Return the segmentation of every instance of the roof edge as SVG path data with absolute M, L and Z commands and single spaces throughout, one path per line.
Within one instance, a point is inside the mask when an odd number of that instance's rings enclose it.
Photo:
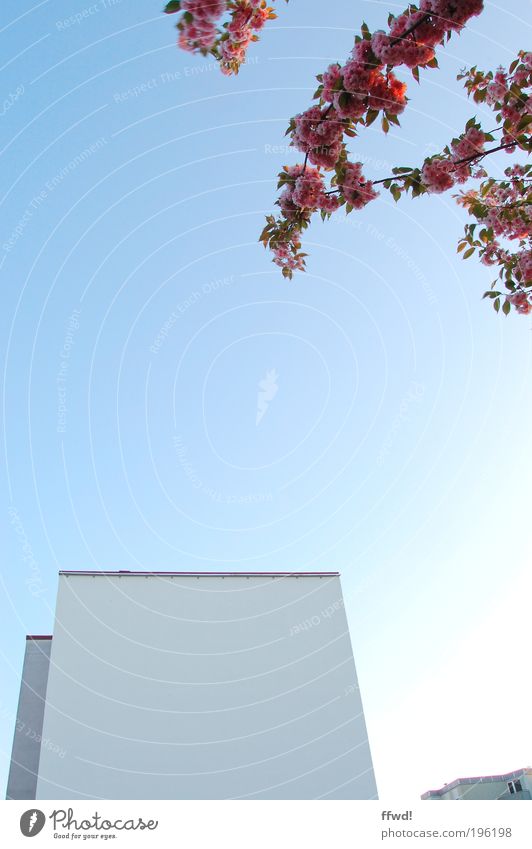
M 438 789 L 429 790 L 422 794 L 421 798 L 423 799 L 433 795 L 441 795 L 462 784 L 470 784 L 488 782 L 504 781 L 513 779 L 528 773 L 530 769 L 529 767 L 523 767 L 505 774 L 499 774 L 479 776 L 465 777 L 458 778 Z
M 336 571 L 269 571 L 246 572 L 224 571 L 144 571 L 122 570 L 60 570 L 58 575 L 71 576 L 84 576 L 89 575 L 94 576 L 98 575 L 109 576 L 182 576 L 205 577 L 307 577 L 335 577 L 340 576 L 340 572 Z

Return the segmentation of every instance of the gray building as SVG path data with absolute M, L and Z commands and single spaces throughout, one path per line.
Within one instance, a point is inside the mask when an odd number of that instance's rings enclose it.
M 424 800 L 532 800 L 532 769 L 524 768 L 505 774 L 466 778 L 459 778 L 439 789 L 428 791 L 420 797 Z
M 7 796 L 14 799 L 363 799 L 378 798 L 338 572 L 266 573 L 60 572 L 53 638 L 28 640 Z
M 42 743 L 42 733 L 52 636 L 27 636 L 16 722 L 8 782 L 7 799 L 36 799 L 36 789 Z M 48 743 L 45 739 L 44 746 Z

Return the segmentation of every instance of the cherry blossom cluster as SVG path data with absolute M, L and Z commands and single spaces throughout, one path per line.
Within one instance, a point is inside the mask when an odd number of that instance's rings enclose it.
M 406 168 L 393 168 L 394 177 L 383 181 L 385 188 L 390 189 L 396 201 L 402 193 L 411 191 L 414 196 L 425 193 L 441 193 L 467 181 L 470 177 L 483 178 L 487 176 L 486 171 L 480 164 L 486 156 L 501 150 L 511 153 L 517 148 L 528 154 L 532 150 L 529 129 L 532 124 L 532 54 L 521 51 L 508 72 L 500 67 L 494 76 L 491 72 L 484 74 L 475 67 L 459 75 L 457 79 L 465 79 L 465 88 L 476 102 L 485 102 L 493 109 L 500 124 L 496 129 L 501 131 L 500 143 L 494 148 L 486 149 L 485 144 L 495 142 L 494 133 L 485 133 L 474 117 L 467 122 L 464 132 L 443 149 L 442 153 L 426 158 L 420 169 Z M 511 172 L 519 185 L 520 166 L 515 166 Z M 507 199 L 506 195 L 510 190 L 500 190 L 499 194 Z M 463 197 L 472 198 L 471 192 Z
M 436 67 L 435 48 L 455 31 L 459 31 L 470 18 L 483 10 L 483 0 L 421 0 L 419 8 L 411 4 L 400 16 L 388 18 L 388 31 L 370 32 L 364 23 L 346 63 L 333 63 L 319 76 L 314 105 L 291 120 L 288 130 L 292 145 L 306 156 L 299 172 L 286 168 L 280 175 L 279 185 L 285 188 L 278 201 L 281 211 L 280 217 L 269 216 L 260 240 L 274 252 L 274 262 L 282 268 L 284 276 L 291 278 L 294 270 L 304 268 L 304 254 L 300 253 L 302 231 L 308 227 L 313 214 L 318 211 L 324 219 L 343 205 L 348 212 L 360 209 L 378 196 L 371 181 L 363 177 L 361 163 L 349 162 L 346 140 L 355 136 L 359 126 L 368 126 L 380 116 L 383 131 L 388 132 L 391 124 L 399 125 L 398 117 L 406 107 L 406 83 L 397 78 L 392 69 L 402 65 L 411 70 L 415 79 L 419 81 L 419 68 Z M 482 151 L 485 139 L 479 128 L 472 128 L 467 138 L 458 140 L 454 150 L 455 166 L 452 183 L 446 173 L 451 166 L 436 163 L 428 167 L 428 177 L 432 173 L 432 184 L 443 191 L 468 177 L 467 169 L 461 167 L 460 159 L 472 151 Z M 332 172 L 329 187 L 325 184 L 325 172 Z M 307 172 L 313 175 L 306 181 Z
M 512 307 L 520 314 L 532 314 L 532 165 L 517 164 L 504 170 L 505 180 L 489 178 L 481 182 L 478 188 L 460 192 L 456 197 L 458 203 L 475 219 L 475 223 L 466 225 L 463 238 L 459 241 L 458 248 L 464 258 L 469 258 L 477 251 L 483 265 L 499 267 L 498 277 L 484 296 L 491 299 L 495 310 L 501 309 L 507 315 Z M 485 170 L 477 165 L 479 159 L 501 149 L 501 145 L 482 152 L 479 142 L 475 144 L 475 152 L 468 153 L 463 141 L 467 139 L 467 130 L 446 156 L 436 156 L 426 161 L 421 169 L 394 169 L 397 173 L 392 180 L 386 180 L 385 185 L 397 200 L 404 191 L 412 190 L 413 197 L 427 192 L 439 193 L 470 177 L 487 177 Z M 464 156 L 453 163 L 453 152 L 460 149 Z M 522 135 L 511 141 L 521 145 L 526 144 Z M 490 134 L 484 134 L 484 142 L 494 140 Z M 502 284 L 506 291 L 499 291 Z
M 484 297 L 490 298 L 497 312 L 501 306 L 506 315 L 513 306 L 519 314 L 528 314 L 532 312 L 532 165 L 516 165 L 505 169 L 505 180 L 488 179 L 483 182 L 479 189 L 461 193 L 458 200 L 474 219 L 476 223 L 466 225 L 464 237 L 457 246 L 464 256 L 471 256 L 477 251 L 483 265 L 499 267 L 499 275 Z M 498 289 L 503 284 L 506 292 Z
M 483 5 L 482 0 L 422 0 L 418 9 L 411 7 L 404 13 L 393 20 L 388 33 L 379 30 L 373 34 L 371 41 L 372 51 L 383 64 L 392 67 L 403 65 L 410 68 L 423 67 L 430 63 L 435 57 L 434 49 L 448 33 L 461 30 L 468 20 L 482 11 Z
M 492 300 L 494 308 L 508 314 L 513 306 L 521 314 L 532 313 L 532 250 L 531 231 L 532 209 L 532 166 L 517 164 L 504 170 L 505 180 L 489 178 L 483 166 L 486 157 L 501 150 L 511 153 L 517 149 L 528 155 L 532 149 L 532 143 L 529 130 L 532 123 L 532 54 L 521 51 L 508 70 L 500 68 L 494 73 L 483 73 L 475 67 L 459 75 L 459 79 L 465 79 L 465 87 L 475 101 L 485 103 L 492 108 L 500 125 L 496 130 L 501 131 L 500 143 L 486 150 L 486 144 L 494 142 L 494 133 L 484 133 L 474 118 L 469 120 L 464 132 L 439 154 L 426 159 L 420 169 L 394 168 L 394 177 L 382 182 L 397 201 L 403 193 L 411 191 L 414 197 L 426 193 L 441 193 L 474 178 L 483 180 L 479 187 L 457 195 L 457 200 L 476 221 L 466 226 L 464 238 L 459 242 L 458 249 L 467 258 L 477 252 L 484 265 L 499 267 L 499 276 L 485 296 Z M 495 287 L 502 282 L 506 290 L 504 294 Z
M 532 123 L 532 54 L 521 51 L 508 70 L 500 68 L 493 74 L 480 72 L 476 67 L 459 75 L 476 102 L 484 102 L 493 109 L 500 126 L 487 134 L 475 118 L 469 119 L 463 132 L 438 154 L 427 158 L 420 168 L 394 167 L 392 177 L 377 181 L 392 193 L 395 200 L 410 191 L 414 197 L 424 194 L 441 193 L 460 186 L 472 178 L 482 180 L 478 188 L 462 191 L 456 196 L 459 204 L 475 219 L 475 223 L 466 225 L 464 238 L 459 242 L 458 249 L 465 259 L 477 252 L 483 264 L 499 267 L 499 276 L 485 296 L 491 299 L 495 309 L 508 314 L 512 308 L 521 314 L 532 314 L 532 166 L 519 163 L 505 169 L 504 179 L 489 178 L 484 167 L 486 157 L 499 151 L 531 153 L 532 143 L 529 130 Z M 348 161 L 344 135 L 353 134 L 356 123 L 368 124 L 369 110 L 382 111 L 386 120 L 404 109 L 405 86 L 395 78 L 388 67 L 385 75 L 379 63 L 375 61 L 374 36 L 367 37 L 363 35 L 345 66 L 331 65 L 320 79 L 319 103 L 292 120 L 289 128 L 294 146 L 305 153 L 305 164 L 286 169 L 279 185 L 289 184 L 279 199 L 281 218 L 269 217 L 260 239 L 274 251 L 274 261 L 288 278 L 296 270 L 304 268 L 304 254 L 300 253 L 301 231 L 307 227 L 312 214 L 318 211 L 326 218 L 344 203 L 347 211 L 360 209 L 376 197 L 375 184 L 363 177 L 361 164 Z M 393 35 L 397 30 L 396 18 L 392 23 L 387 47 L 396 51 Z M 330 190 L 325 183 L 326 172 L 334 170 Z M 422 28 L 427 21 L 417 11 L 413 16 Z M 454 26 L 461 26 L 464 18 L 456 15 Z M 391 64 L 397 60 L 397 53 L 387 56 Z M 413 26 L 401 15 L 403 27 Z M 499 130 L 502 136 L 495 145 L 495 134 Z M 435 57 L 427 53 L 423 57 L 431 62 Z M 377 86 L 383 86 L 379 102 Z
M 530 92 L 532 80 L 532 53 L 520 51 L 517 57 L 507 70 L 501 67 L 495 72 L 482 73 L 476 66 L 458 76 L 458 79 L 465 79 L 465 87 L 476 103 L 486 103 L 495 111 L 497 120 L 502 126 L 502 141 L 509 153 L 514 152 L 512 143 L 532 122 L 532 102 Z
M 493 136 L 485 134 L 477 123 L 471 123 L 462 136 L 452 141 L 450 148 L 445 149 L 443 154 L 426 159 L 421 169 L 420 178 L 421 183 L 428 193 L 440 193 L 448 190 L 458 184 L 464 183 L 472 176 L 481 176 L 486 173 L 481 169 L 476 169 L 475 164 L 484 153 L 484 148 L 487 141 L 493 141 Z M 409 184 L 404 180 L 402 190 L 407 190 Z
M 307 226 L 313 213 L 319 210 L 324 217 L 339 209 L 340 200 L 336 192 L 341 192 L 344 202 L 349 203 L 352 209 L 360 209 L 377 196 L 371 183 L 364 179 L 361 163 L 350 163 L 345 159 L 336 174 L 338 189 L 327 191 L 323 173 L 318 169 L 306 165 L 286 166 L 280 176 L 279 187 L 284 187 L 278 202 L 281 209 L 283 218 L 282 222 L 276 222 L 274 216 L 268 216 L 261 238 L 265 245 L 269 244 L 274 254 L 274 262 L 282 268 L 284 276 L 290 276 L 294 270 L 304 270 L 304 254 L 300 253 L 301 241 L 301 229 Z
M 181 12 L 177 25 L 179 31 L 178 44 L 184 50 L 205 55 L 210 53 L 219 60 L 221 72 L 227 75 L 236 74 L 245 61 L 247 49 L 251 43 L 258 39 L 257 33 L 262 29 L 267 21 L 276 17 L 273 7 L 268 6 L 265 0 L 170 0 L 164 10 L 167 14 Z M 223 17 L 227 19 L 221 24 Z

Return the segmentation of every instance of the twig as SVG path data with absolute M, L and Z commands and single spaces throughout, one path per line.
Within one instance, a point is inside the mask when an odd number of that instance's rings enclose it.
M 405 30 L 405 32 L 391 40 L 389 47 L 393 47 L 394 46 L 409 35 L 414 32 L 416 28 L 420 26 L 432 17 L 431 13 L 426 13 L 420 20 Z

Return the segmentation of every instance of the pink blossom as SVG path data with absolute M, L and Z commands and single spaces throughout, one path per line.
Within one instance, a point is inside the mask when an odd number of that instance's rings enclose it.
M 479 15 L 483 8 L 483 0 L 421 0 L 420 7 L 420 11 L 425 12 L 429 12 L 442 21 L 446 29 L 450 31 L 461 29 L 471 17 Z
M 267 6 L 265 0 L 182 0 L 181 5 L 182 14 L 177 25 L 180 32 L 178 42 L 180 47 L 191 52 L 214 52 L 220 60 L 220 70 L 226 75 L 237 73 L 240 65 L 245 61 L 246 49 L 258 37 L 254 34 L 263 28 L 264 24 L 273 14 L 271 7 Z M 221 20 L 227 13 L 229 18 L 221 29 Z
M 373 51 L 382 64 L 397 66 L 403 64 L 410 68 L 420 65 L 425 65 L 433 59 L 435 49 L 418 42 L 413 34 L 403 39 L 401 35 L 393 36 L 393 26 L 390 36 L 380 30 L 374 33 L 371 40 L 371 46 Z M 401 34 L 404 30 L 402 24 L 399 28 Z
M 367 100 L 359 95 L 355 95 L 345 92 L 341 92 L 334 95 L 333 103 L 335 108 L 336 114 L 340 119 L 348 119 L 355 120 L 362 117 L 367 112 Z
M 381 74 L 375 77 L 369 90 L 369 107 L 372 109 L 383 110 L 396 115 L 400 114 L 404 110 L 406 103 L 406 84 L 400 81 L 391 73 L 386 77 Z
M 452 172 L 453 167 L 451 162 L 447 159 L 437 157 L 433 157 L 425 162 L 421 170 L 421 175 L 423 183 L 429 193 L 440 193 L 449 189 L 453 186 L 455 181 Z
M 355 209 L 360 209 L 379 195 L 373 188 L 372 181 L 366 181 L 362 174 L 362 163 L 351 163 L 347 162 L 342 167 L 342 173 L 339 179 L 339 186 L 343 196 L 348 204 Z
M 340 202 L 337 196 L 332 194 L 324 195 L 321 201 L 320 207 L 322 211 L 327 213 L 331 213 L 337 210 L 340 204 Z
M 493 105 L 497 102 L 501 102 L 503 100 L 508 89 L 508 83 L 506 75 L 501 68 L 495 75 L 494 80 L 488 86 L 486 92 L 486 99 L 489 105 Z
M 296 178 L 292 196 L 293 202 L 299 207 L 314 210 L 320 207 L 324 192 L 324 188 L 323 179 L 319 171 L 307 167 L 306 171 Z
M 345 91 L 353 94 L 366 95 L 371 80 L 375 72 L 364 64 L 351 59 L 343 66 L 342 73 Z
M 324 101 L 329 102 L 333 100 L 335 92 L 343 89 L 343 80 L 339 63 L 329 65 L 328 69 L 324 73 L 322 79 L 323 86 L 322 97 Z
M 295 128 L 292 135 L 292 144 L 298 149 L 306 153 L 313 164 L 329 169 L 333 168 L 340 153 L 344 127 L 335 110 L 330 107 L 326 110 L 322 110 L 319 106 L 313 106 L 309 110 L 295 117 Z
M 519 314 L 528 314 L 532 312 L 532 304 L 527 293 L 520 291 L 507 296 L 506 300 L 511 303 Z
M 529 285 L 532 284 L 532 250 L 525 250 L 520 255 L 518 261 L 518 268 L 521 275 L 522 282 Z
M 351 52 L 352 59 L 359 63 L 365 64 L 371 67 L 377 67 L 378 64 L 372 50 L 371 43 L 369 40 L 361 40 L 355 44 Z

